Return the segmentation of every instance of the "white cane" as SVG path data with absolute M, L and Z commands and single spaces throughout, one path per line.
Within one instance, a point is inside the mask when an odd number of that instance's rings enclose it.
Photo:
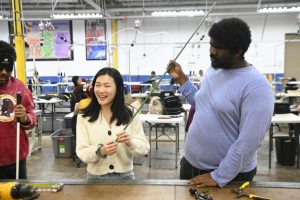
M 16 180 L 20 179 L 19 178 L 19 157 L 20 141 L 20 121 L 21 120 L 17 119 L 17 130 L 16 145 Z M 20 92 L 18 92 L 17 95 L 17 105 L 21 104 L 22 98 L 22 96 Z

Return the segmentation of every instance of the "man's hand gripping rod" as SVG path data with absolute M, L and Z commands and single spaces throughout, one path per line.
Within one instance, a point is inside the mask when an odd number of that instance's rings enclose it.
M 146 98 L 142 103 L 141 105 L 134 114 L 132 118 L 130 120 L 126 125 L 123 130 L 126 130 L 127 128 L 142 108 L 146 101 L 149 99 L 153 92 L 157 87 L 168 72 L 171 66 L 168 66 L 167 69 L 156 84 L 154 86 L 150 92 L 146 97 Z M 193 33 L 185 44 L 175 58 L 174 61 L 178 60 L 177 59 L 183 51 L 193 37 L 194 36 L 205 21 L 208 16 L 214 7 L 216 3 L 216 1 L 211 7 L 207 13 L 197 27 Z

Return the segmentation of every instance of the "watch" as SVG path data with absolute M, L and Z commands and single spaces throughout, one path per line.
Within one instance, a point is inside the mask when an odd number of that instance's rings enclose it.
M 95 152 L 97 157 L 100 158 L 107 158 L 107 155 L 102 155 L 101 152 L 101 148 L 105 145 L 101 144 L 98 144 Z

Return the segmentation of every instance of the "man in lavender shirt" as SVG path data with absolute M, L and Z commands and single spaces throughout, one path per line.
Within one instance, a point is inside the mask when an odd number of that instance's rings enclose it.
M 251 181 L 256 174 L 257 160 L 257 152 L 270 125 L 274 106 L 274 99 L 271 88 L 266 78 L 249 63 L 245 60 L 244 55 L 248 48 L 251 42 L 251 33 L 247 24 L 243 21 L 237 18 L 228 18 L 213 24 L 209 32 L 210 40 L 210 47 L 211 67 L 208 69 L 199 89 L 194 86 L 184 73 L 180 65 L 174 61 L 170 61 L 169 68 L 170 75 L 177 80 L 180 85 L 179 91 L 183 94 L 191 105 L 195 106 L 196 111 L 187 136 L 184 156 L 181 161 L 180 179 L 191 179 L 190 183 L 199 187 L 212 186 L 217 186 L 222 187 L 232 181 Z

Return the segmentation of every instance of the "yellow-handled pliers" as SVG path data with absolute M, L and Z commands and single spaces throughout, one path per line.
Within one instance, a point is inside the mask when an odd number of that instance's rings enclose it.
M 231 191 L 237 194 L 237 196 L 235 197 L 239 198 L 243 197 L 247 197 L 251 199 L 264 200 L 271 200 L 271 198 L 267 198 L 258 196 L 253 194 L 249 194 L 245 192 L 245 188 L 250 185 L 249 181 L 244 183 L 237 189 L 235 189 Z

